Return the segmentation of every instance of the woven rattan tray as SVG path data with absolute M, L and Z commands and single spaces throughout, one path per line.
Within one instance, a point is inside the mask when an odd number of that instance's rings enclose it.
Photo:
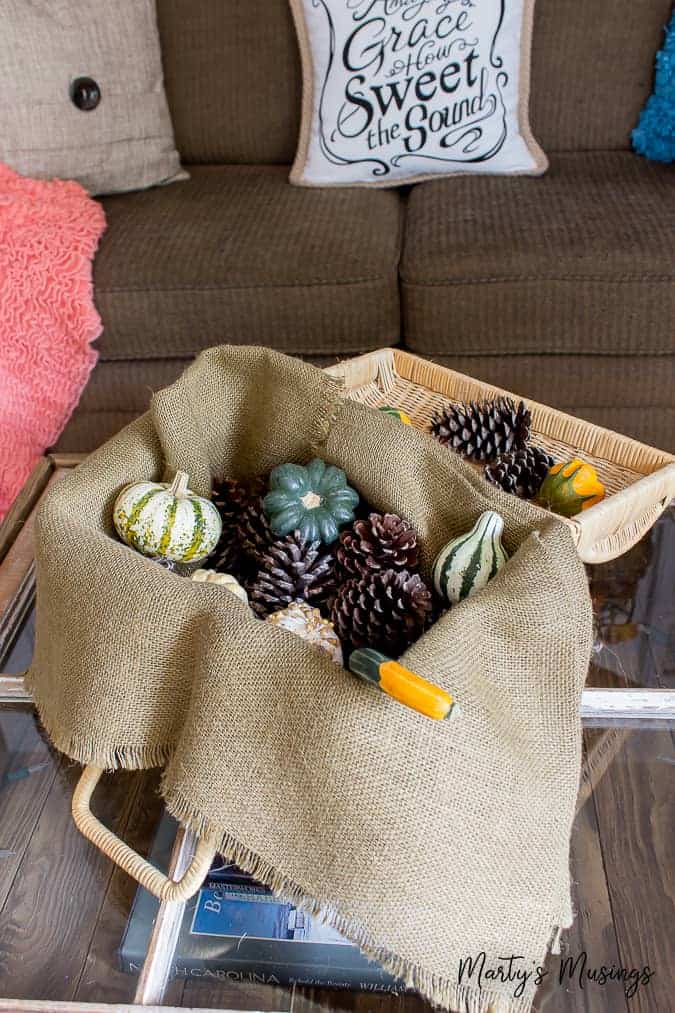
M 405 410 L 416 427 L 426 430 L 435 411 L 447 402 L 467 402 L 506 394 L 525 401 L 532 412 L 533 438 L 559 460 L 579 456 L 594 465 L 608 493 L 604 500 L 568 521 L 581 559 L 588 563 L 600 563 L 623 554 L 645 534 L 675 495 L 675 458 L 671 455 L 564 413 L 396 349 L 382 349 L 341 363 L 326 370 L 329 374 L 344 379 L 346 396 L 377 408 L 386 404 Z

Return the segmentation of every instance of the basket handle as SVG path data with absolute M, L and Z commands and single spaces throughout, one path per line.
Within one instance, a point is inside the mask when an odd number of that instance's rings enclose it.
M 191 861 L 182 878 L 178 881 L 171 880 L 126 844 L 95 817 L 90 808 L 92 795 L 103 773 L 102 768 L 87 764 L 76 786 L 72 801 L 72 815 L 78 830 L 105 855 L 153 895 L 162 901 L 185 901 L 195 894 L 204 881 L 216 852 L 216 848 L 206 840 L 200 840 Z
M 594 564 L 605 562 L 615 558 L 628 550 L 647 532 L 675 496 L 675 462 L 662 468 L 572 518 L 570 522 L 579 555 L 583 562 Z

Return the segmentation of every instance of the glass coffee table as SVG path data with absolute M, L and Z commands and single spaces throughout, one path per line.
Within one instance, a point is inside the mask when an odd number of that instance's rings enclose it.
M 33 644 L 34 579 L 32 529 L 35 508 L 48 483 L 59 481 L 80 458 L 56 456 L 43 459 L 0 531 L 0 791 L 0 1011 L 67 1010 L 111 1011 L 153 1007 L 277 1011 L 420 1009 L 426 1004 L 415 995 L 268 984 L 246 971 L 218 970 L 218 941 L 209 940 L 211 965 L 200 967 L 186 958 L 185 943 L 190 927 L 186 905 L 144 901 L 145 925 L 139 950 L 130 959 L 128 926 L 137 885 L 82 837 L 73 824 L 69 807 L 81 768 L 53 750 L 41 728 L 20 675 L 30 663 Z M 588 569 L 596 620 L 596 641 L 584 699 L 584 759 L 571 854 L 575 924 L 563 937 L 563 954 L 549 958 L 534 1009 L 594 1013 L 665 1013 L 674 1008 L 675 981 L 673 785 L 675 764 L 675 510 L 672 505 L 638 546 L 616 561 Z M 106 775 L 95 795 L 95 814 L 143 856 L 156 849 L 158 827 L 173 837 L 158 864 L 178 878 L 194 849 L 195 839 L 164 820 L 157 771 Z

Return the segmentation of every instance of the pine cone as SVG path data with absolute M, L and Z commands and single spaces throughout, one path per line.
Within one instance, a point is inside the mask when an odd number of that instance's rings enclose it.
M 543 481 L 554 462 L 554 458 L 539 446 L 531 445 L 523 449 L 502 455 L 493 463 L 486 466 L 485 473 L 487 480 L 508 492 L 527 499 L 534 498 L 538 493 Z
M 345 658 L 354 648 L 371 647 L 395 658 L 420 636 L 430 622 L 432 609 L 431 593 L 420 577 L 407 571 L 386 570 L 372 573 L 360 579 L 354 577 L 341 586 L 333 603 L 331 618 L 345 650 Z
M 336 593 L 336 578 L 335 557 L 332 550 L 326 550 L 320 541 L 308 542 L 297 531 L 273 543 L 260 555 L 260 568 L 248 587 L 250 605 L 259 616 L 264 617 L 287 606 L 293 601 L 302 600 L 316 607 L 326 606 L 328 601 Z
M 348 529 L 341 534 L 337 552 L 338 563 L 344 575 L 361 577 L 373 572 L 390 569 L 414 571 L 417 566 L 418 556 L 416 531 L 409 523 L 393 513 L 381 514 L 373 511 L 367 519 L 358 520 Z
M 531 414 L 522 400 L 518 406 L 508 397 L 492 401 L 447 406 L 435 415 L 431 424 L 431 431 L 437 440 L 466 457 L 479 461 L 492 461 L 500 455 L 524 448 L 530 436 Z
M 271 530 L 262 505 L 263 496 L 257 495 L 250 500 L 240 516 L 237 528 L 237 535 L 241 550 L 254 572 L 261 566 L 263 556 L 275 541 L 276 537 Z
M 211 560 L 212 567 L 222 572 L 233 573 L 238 571 L 241 559 L 241 546 L 237 532 L 237 528 L 242 512 L 249 503 L 251 493 L 247 485 L 236 480 L 227 478 L 213 484 L 212 500 L 219 512 L 222 523 L 222 533 Z

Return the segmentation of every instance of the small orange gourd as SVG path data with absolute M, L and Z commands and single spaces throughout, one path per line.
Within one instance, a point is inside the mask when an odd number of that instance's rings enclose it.
M 601 501 L 605 495 L 605 490 L 594 467 L 577 457 L 570 461 L 557 464 L 550 469 L 539 491 L 538 498 L 540 503 L 562 516 L 571 517 Z

